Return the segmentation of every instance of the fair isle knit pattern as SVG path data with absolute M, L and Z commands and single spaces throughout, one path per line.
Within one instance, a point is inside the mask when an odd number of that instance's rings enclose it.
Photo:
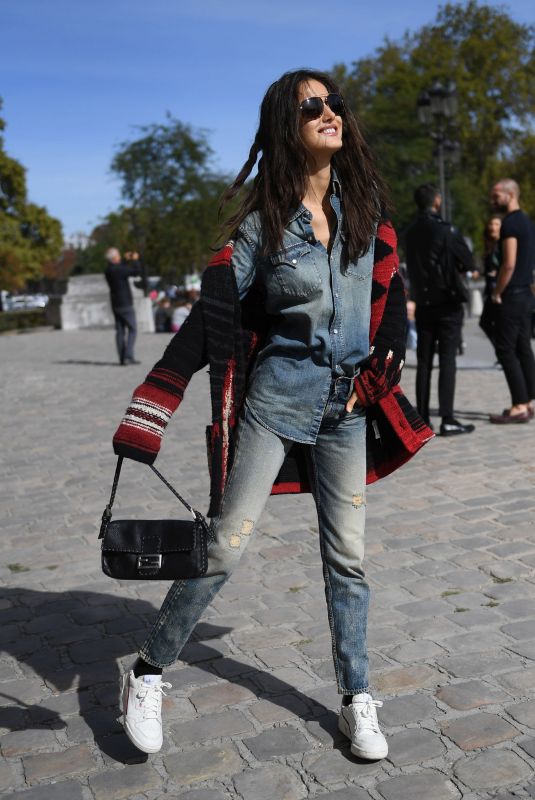
M 194 305 L 188 318 L 169 344 L 162 358 L 138 388 L 113 440 L 115 453 L 149 464 L 155 460 L 167 422 L 182 400 L 185 389 L 193 373 L 209 364 L 212 411 L 212 425 L 208 427 L 206 436 L 211 483 L 209 516 L 217 516 L 233 458 L 234 431 L 245 396 L 247 376 L 269 328 L 269 319 L 265 312 L 261 288 L 253 286 L 241 304 L 231 263 L 233 247 L 231 242 L 210 261 L 203 276 L 200 300 Z M 366 454 L 368 484 L 387 475 L 410 459 L 434 435 L 407 400 L 398 386 L 405 352 L 406 318 L 404 289 L 399 275 L 395 233 L 390 223 L 384 219 L 379 225 L 375 243 L 370 330 L 370 353 L 355 381 L 355 388 L 361 404 L 366 407 L 367 429 Z M 272 494 L 309 492 L 309 445 L 294 444 L 286 458 L 272 490 Z

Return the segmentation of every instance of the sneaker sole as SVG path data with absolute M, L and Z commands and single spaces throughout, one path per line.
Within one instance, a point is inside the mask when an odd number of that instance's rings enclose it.
M 388 746 L 380 750 L 373 753 L 359 748 L 352 743 L 351 744 L 351 753 L 356 756 L 366 760 L 380 760 L 386 757 L 388 753 Z M 342 715 L 339 715 L 338 722 L 338 728 L 348 739 L 352 739 L 350 727 L 349 726 Z
M 125 673 L 121 678 L 121 694 L 120 705 L 123 718 L 122 722 L 124 730 L 128 738 L 134 746 L 142 752 L 149 754 L 159 753 L 163 745 L 163 741 L 158 747 L 151 747 L 139 741 L 129 727 L 126 719 L 125 708 L 125 694 L 128 690 L 128 682 L 129 674 Z

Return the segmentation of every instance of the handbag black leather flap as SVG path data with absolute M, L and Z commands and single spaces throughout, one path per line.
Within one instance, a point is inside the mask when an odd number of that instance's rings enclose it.
M 109 522 L 103 546 L 106 551 L 111 551 L 137 553 L 156 553 L 187 552 L 195 549 L 197 536 L 196 527 L 191 521 L 171 520 L 161 519 L 157 520 L 114 520 Z M 150 534 L 146 532 L 150 528 Z

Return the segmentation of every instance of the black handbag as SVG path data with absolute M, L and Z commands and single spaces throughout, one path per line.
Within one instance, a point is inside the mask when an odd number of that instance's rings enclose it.
M 124 580 L 173 580 L 181 578 L 201 577 L 207 571 L 207 548 L 209 533 L 208 525 L 204 516 L 189 505 L 167 481 L 155 467 L 151 465 L 153 471 L 192 514 L 193 520 L 162 519 L 158 520 L 112 520 L 112 510 L 120 474 L 123 458 L 119 456 L 116 468 L 110 499 L 103 513 L 99 537 L 102 541 L 101 550 L 102 569 L 105 574 L 111 577 Z

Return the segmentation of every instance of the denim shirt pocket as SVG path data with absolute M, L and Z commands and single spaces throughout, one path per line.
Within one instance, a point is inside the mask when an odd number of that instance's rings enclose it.
M 274 291 L 280 290 L 283 294 L 305 299 L 319 290 L 321 286 L 321 275 L 311 247 L 307 242 L 300 242 L 288 246 L 281 250 L 271 254 L 268 269 L 268 280 L 269 288 Z
M 374 262 L 374 256 L 375 236 L 371 242 L 368 250 L 365 254 L 361 256 L 355 261 L 349 263 L 345 270 L 345 275 L 362 280 L 368 279 L 373 270 Z M 344 240 L 344 236 L 341 232 L 341 239 Z

